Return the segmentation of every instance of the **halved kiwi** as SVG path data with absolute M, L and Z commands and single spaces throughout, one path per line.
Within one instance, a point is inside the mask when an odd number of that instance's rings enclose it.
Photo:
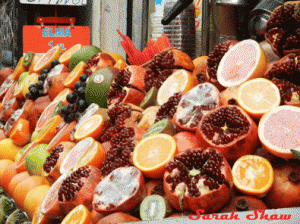
M 153 87 L 146 93 L 146 94 L 140 105 L 141 108 L 145 109 L 150 106 L 155 106 L 157 103 L 157 95 L 158 91 L 157 88 Z
M 34 55 L 36 54 L 30 51 L 26 53 L 23 59 L 23 64 L 25 67 L 29 67 L 31 65 Z
M 172 137 L 176 132 L 176 131 L 175 127 L 171 121 L 168 119 L 166 118 L 159 121 L 150 127 L 144 134 L 142 138 L 143 139 L 149 136 L 158 134 L 162 133 L 171 135 Z
M 143 221 L 156 220 L 160 220 L 166 217 L 167 210 L 167 206 L 165 200 L 162 196 L 158 195 L 149 195 L 151 196 L 147 196 L 142 202 L 140 206 L 140 216 Z

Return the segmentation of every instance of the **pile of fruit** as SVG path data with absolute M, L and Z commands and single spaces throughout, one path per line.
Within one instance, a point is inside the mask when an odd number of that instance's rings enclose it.
M 268 22 L 266 38 L 273 34 L 272 48 L 282 58 L 269 64 L 264 51 L 255 40 L 227 41 L 217 46 L 210 55 L 192 59 L 185 53 L 173 48 L 164 49 L 150 61 L 142 66 L 128 65 L 119 54 L 102 52 L 98 47 L 78 44 L 64 52 L 58 45 L 41 56 L 28 51 L 19 61 L 15 69 L 6 68 L 0 72 L 0 118 L 1 122 L 0 137 L 0 185 L 2 189 L 0 200 L 0 223 L 119 223 L 143 220 L 155 220 L 196 214 L 199 209 L 205 214 L 279 208 L 300 207 L 300 84 L 298 62 L 300 58 L 299 49 L 286 34 L 297 35 L 297 31 L 283 30 L 286 24 L 297 21 L 298 4 L 289 2 L 274 11 Z M 286 33 L 282 38 L 281 33 L 275 34 L 279 30 Z M 279 20 L 284 15 L 285 23 Z

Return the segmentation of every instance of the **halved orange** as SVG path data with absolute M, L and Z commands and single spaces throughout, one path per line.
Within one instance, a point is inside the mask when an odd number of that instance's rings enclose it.
M 82 48 L 82 45 L 81 44 L 77 44 L 73 46 L 66 51 L 60 56 L 58 61 L 60 62 L 58 63 L 65 64 L 67 66 L 69 65 L 70 59 L 73 54 L 74 53 L 78 50 Z
M 85 138 L 90 137 L 94 138 L 96 141 L 101 136 L 103 128 L 104 120 L 103 116 L 99 114 L 95 114 L 89 118 L 83 123 L 78 127 L 74 135 L 75 140 L 80 141 Z
M 61 224 L 68 224 L 72 223 L 81 224 L 90 224 L 91 222 L 91 213 L 88 209 L 88 208 L 81 204 L 80 204 L 71 211 L 68 214 L 62 221 Z
M 160 106 L 161 105 L 167 102 L 169 98 L 175 94 L 175 93 L 180 92 L 188 91 L 194 87 L 198 84 L 198 81 L 193 77 L 192 73 L 186 70 L 182 69 L 176 71 L 172 74 L 164 81 L 157 94 L 157 102 Z
M 27 71 L 28 69 L 23 65 L 23 61 L 24 57 L 21 57 L 17 65 L 14 70 L 12 77 L 13 80 L 18 81 L 19 77 L 22 73 Z
M 33 69 L 33 72 L 39 73 L 40 72 L 44 69 L 46 68 L 50 68 L 51 64 L 51 63 L 53 60 L 57 60 L 60 56 L 62 52 L 62 50 L 61 46 L 55 46 L 44 54 L 36 63 Z
M 76 65 L 76 66 L 70 73 L 66 78 L 64 81 L 64 86 L 69 88 L 74 89 L 75 85 L 76 82 L 79 81 L 80 76 L 82 75 L 84 71 L 84 67 L 86 66 L 86 63 L 82 61 L 81 62 Z
M 228 50 L 224 56 L 221 60 L 217 72 L 217 80 L 222 86 L 227 87 L 238 85 L 248 80 L 256 78 L 262 77 L 267 69 L 268 64 L 266 55 L 263 49 L 257 41 L 250 39 L 241 41 Z
M 115 63 L 114 67 L 119 69 L 120 70 L 124 69 L 128 66 L 124 60 L 119 60 Z
M 263 197 L 267 193 L 271 187 L 273 183 L 273 170 L 272 166 L 268 160 L 262 157 L 255 155 L 246 155 L 239 158 L 234 164 L 232 168 L 233 183 L 238 190 L 245 194 L 259 197 Z
M 243 108 L 251 117 L 259 119 L 263 115 L 268 112 L 274 108 L 279 106 L 281 101 L 280 93 L 278 87 L 274 83 L 267 79 L 263 78 L 258 78 L 247 81 L 240 86 L 238 90 L 238 97 L 237 99 L 239 106 Z
M 116 62 L 120 60 L 125 61 L 123 57 L 123 56 L 120 55 L 120 54 L 112 52 L 108 53 Z
M 95 141 L 95 144 L 91 145 L 93 146 L 89 148 L 81 153 L 81 156 L 77 159 L 75 164 L 73 170 L 75 170 L 83 166 L 93 165 L 94 166 L 100 169 L 105 158 L 105 150 L 101 143 L 100 143 L 97 141 Z
M 29 121 L 21 118 L 22 119 L 19 119 L 17 123 L 10 133 L 10 137 L 15 144 L 19 146 L 24 146 L 28 143 L 29 143 L 31 138 L 31 134 L 29 126 Z
M 67 105 L 69 104 L 66 99 L 67 95 L 73 92 L 70 88 L 66 88 L 58 94 L 53 100 L 53 102 L 55 101 L 59 101 L 57 102 L 61 101 L 65 104 Z
M 162 178 L 164 174 L 165 168 L 167 164 L 174 156 L 177 152 L 177 146 L 175 141 L 173 137 L 167 134 L 156 134 L 158 135 L 153 135 L 145 138 L 138 142 L 134 149 L 132 157 L 133 159 L 133 163 L 146 177 L 155 178 Z
M 6 167 L 14 163 L 14 161 L 10 159 L 1 159 L 0 162 L 0 187 L 1 185 L 1 178 L 5 169 L 6 169 Z
M 63 118 L 58 115 L 55 115 L 55 116 L 51 118 L 41 130 L 40 130 L 38 135 L 35 141 L 39 144 L 43 143 L 48 144 L 51 140 L 56 134 L 58 132 L 57 127 L 63 120 Z

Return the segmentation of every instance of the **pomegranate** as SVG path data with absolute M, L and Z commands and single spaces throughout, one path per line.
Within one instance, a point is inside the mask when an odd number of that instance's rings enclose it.
M 5 68 L 1 70 L 0 71 L 0 87 L 6 79 L 11 75 L 13 74 L 14 70 L 10 68 L 6 67 L 8 68 Z
M 114 79 L 113 82 L 110 87 L 110 90 L 107 96 L 108 104 L 109 105 L 118 102 L 131 103 L 135 105 L 140 105 L 145 96 L 144 81 L 144 77 L 146 73 L 146 71 L 143 67 L 134 65 L 130 66 L 129 66 L 124 69 L 119 71 L 119 72 Z
M 10 75 L 9 76 L 9 77 L 5 79 L 5 80 L 0 87 L 0 99 L 1 101 L 7 92 L 10 86 L 11 86 L 15 83 L 17 82 L 13 80 L 12 77 L 13 74 L 12 74 Z
M 199 149 L 189 150 L 181 154 L 174 157 L 167 165 L 163 180 L 164 182 L 164 189 L 170 200 L 171 205 L 176 209 L 181 211 L 188 210 L 195 212 L 201 208 L 207 213 L 215 212 L 225 205 L 231 199 L 233 184 L 231 170 L 229 165 L 224 157 L 218 150 L 211 148 L 205 150 Z
M 188 55 L 181 51 L 176 49 L 170 48 L 161 51 L 161 52 L 154 56 L 154 57 L 148 64 L 148 68 L 150 69 L 146 72 L 144 82 L 145 80 L 145 91 L 148 92 L 151 88 L 152 87 L 156 87 L 158 90 L 162 84 L 174 71 L 174 69 L 185 69 L 189 71 L 193 71 L 195 67 L 192 60 Z
M 98 70 L 99 70 L 108 66 L 113 67 L 116 62 L 108 53 L 101 52 L 97 54 L 96 54 L 90 58 L 87 64 L 84 68 L 84 74 L 88 74 L 88 76 L 92 75 L 94 73 Z
M 276 8 L 271 14 L 266 24 L 265 31 L 265 37 L 266 41 L 270 44 L 273 50 L 277 55 L 281 57 L 290 53 L 295 52 L 299 52 L 300 43 L 299 39 L 300 35 L 300 19 L 298 11 L 299 11 L 300 5 L 299 6 L 300 1 L 289 1 Z
M 79 168 L 73 172 L 67 177 L 62 182 L 58 191 L 58 196 L 59 206 L 66 216 L 73 208 L 80 204 L 85 205 L 89 210 L 93 209 L 91 204 L 93 199 L 94 191 L 97 185 L 101 180 L 101 174 L 99 169 L 93 166 L 85 166 Z
M 43 165 L 43 174 L 46 178 L 49 183 L 52 184 L 61 176 L 60 169 L 62 162 L 66 156 L 76 144 L 72 142 L 61 142 L 55 147 L 47 158 Z
M 274 181 L 272 186 L 265 198 L 266 205 L 270 208 L 279 208 L 296 207 L 300 207 L 300 166 L 299 161 L 293 161 L 285 161 L 282 163 L 278 163 L 273 165 L 274 175 Z
M 66 177 L 68 177 L 69 174 L 62 174 L 51 186 L 43 200 L 40 206 L 40 210 L 43 215 L 49 218 L 55 219 L 59 219 L 64 217 L 65 214 L 64 213 L 62 209 L 60 208 L 58 198 L 58 192 L 62 183 Z
M 102 176 L 106 176 L 116 168 L 131 165 L 130 161 L 132 153 L 134 149 L 135 144 L 141 139 L 145 131 L 133 125 L 133 124 L 137 117 L 139 112 L 133 109 L 130 105 L 121 103 L 115 103 L 108 111 L 108 115 L 110 118 L 109 120 L 104 122 L 103 133 L 100 138 L 101 142 L 110 142 L 101 170 Z
M 173 137 L 176 143 L 178 150 L 177 154 L 179 154 L 186 151 L 186 150 L 190 150 L 198 148 L 198 144 L 197 139 L 194 133 L 193 133 L 186 131 L 181 131 L 174 135 Z
M 196 128 L 202 117 L 210 111 L 220 106 L 220 93 L 218 89 L 214 85 L 210 83 L 204 83 L 200 84 L 189 91 L 182 97 L 177 107 L 177 110 L 174 116 L 175 122 L 182 129 L 194 132 L 196 131 Z
M 179 92 L 177 93 L 176 93 L 172 96 L 169 98 L 167 102 L 161 105 L 157 113 L 156 114 L 155 123 L 161 120 L 166 118 L 172 120 L 177 110 L 177 107 L 181 99 L 183 94 Z
M 209 55 L 207 59 L 206 80 L 212 83 L 213 84 L 221 91 L 225 89 L 218 81 L 217 78 L 217 72 L 219 64 L 221 60 L 227 51 L 232 47 L 240 41 L 232 40 L 228 40 L 216 46 L 215 47 L 211 53 Z
M 118 212 L 111 214 L 107 216 L 106 216 L 100 220 L 97 224 L 110 224 L 115 223 L 113 224 L 121 223 L 134 222 L 141 221 L 141 220 L 133 216 L 123 212 Z
M 199 147 L 203 148 L 207 148 L 212 147 L 220 150 L 226 159 L 231 163 L 243 155 L 255 153 L 254 152 L 257 148 L 259 144 L 258 133 L 258 129 L 256 124 L 246 112 L 240 107 L 231 105 L 219 107 L 205 115 L 204 115 L 197 128 L 196 132 L 196 136 L 198 140 Z
M 3 104 L 2 105 L 1 111 L 0 114 L 0 120 L 5 122 L 8 121 L 12 114 L 19 108 L 20 104 L 18 100 L 14 97 L 12 99 L 8 101 Z
M 195 64 L 195 69 L 193 71 L 193 76 L 197 79 L 200 84 L 207 81 L 207 75 L 206 77 L 207 67 L 207 62 L 208 56 L 201 56 L 193 60 L 194 66 Z
M 130 212 L 134 210 L 142 201 L 145 189 L 145 182 L 144 178 L 142 174 L 138 169 L 133 166 L 128 167 L 121 167 L 113 171 L 100 182 L 95 189 L 94 196 L 92 204 L 94 210 L 102 214 L 107 215 L 116 212 Z
M 226 213 L 234 211 L 252 211 L 258 209 L 264 210 L 268 209 L 268 208 L 263 201 L 257 198 L 250 196 L 234 196 L 229 203 L 218 212 L 222 213 Z

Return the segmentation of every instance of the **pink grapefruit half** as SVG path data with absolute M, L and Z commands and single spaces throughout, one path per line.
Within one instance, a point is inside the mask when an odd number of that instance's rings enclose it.
M 50 103 L 45 109 L 42 113 L 40 117 L 37 122 L 36 126 L 35 131 L 39 132 L 41 128 L 45 126 L 48 121 L 53 117 L 53 113 L 56 107 L 60 102 L 61 101 L 54 101 Z
M 217 79 L 220 84 L 225 87 L 229 87 L 239 85 L 244 82 L 251 79 L 261 77 L 263 76 L 266 70 L 268 65 L 267 58 L 264 51 L 258 42 L 252 39 L 248 39 L 238 43 L 227 51 L 223 57 L 220 62 L 217 72 Z
M 258 129 L 258 135 L 261 142 L 266 149 L 272 154 L 281 158 L 287 159 L 291 159 L 295 158 L 290 149 L 300 151 L 300 108 L 293 106 L 284 106 L 280 106 L 263 115 L 259 122 Z

